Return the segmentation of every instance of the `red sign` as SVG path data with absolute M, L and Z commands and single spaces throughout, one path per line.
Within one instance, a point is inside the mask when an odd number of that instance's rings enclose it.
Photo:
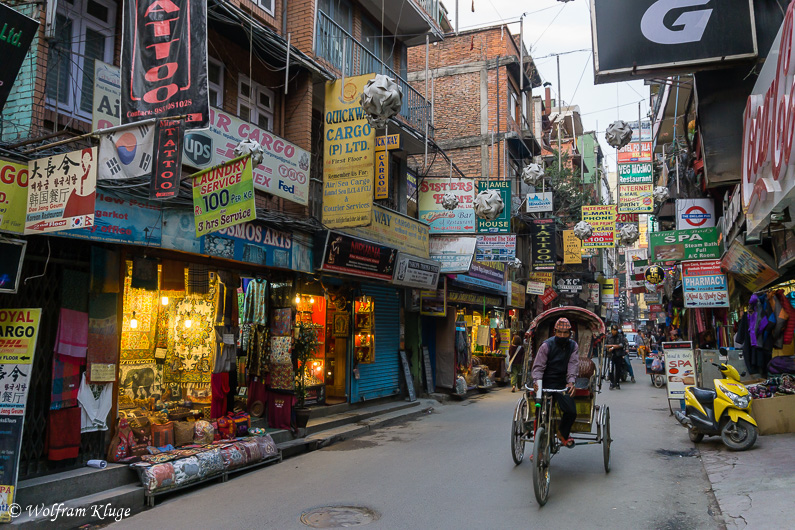
M 654 313 L 659 313 L 664 312 L 663 305 L 653 304 L 648 306 L 650 307 L 648 308 L 649 312 Z
M 699 206 L 693 206 L 685 211 L 685 215 L 689 224 L 695 227 L 699 227 L 704 224 L 710 217 L 707 211 L 703 208 Z M 700 218 L 697 220 L 692 220 L 692 216 L 696 216 L 696 214 L 700 214 Z
M 682 262 L 683 272 L 683 276 L 691 276 L 718 275 L 723 274 L 721 267 L 721 260 L 704 260 L 702 261 Z
M 616 223 L 635 223 L 639 222 L 639 213 L 618 213 L 616 216 Z
M 182 140 L 184 136 L 185 125 L 183 120 L 159 120 L 155 135 L 155 154 L 156 162 L 150 188 L 150 198 L 163 200 L 178 196 L 180 180 L 182 151 Z
M 637 142 L 633 142 L 618 150 L 617 163 L 642 162 L 652 162 L 652 142 L 641 142 L 639 145 Z
M 549 286 L 545 291 L 541 298 L 542 304 L 547 305 L 557 298 L 558 295 L 556 291 Z

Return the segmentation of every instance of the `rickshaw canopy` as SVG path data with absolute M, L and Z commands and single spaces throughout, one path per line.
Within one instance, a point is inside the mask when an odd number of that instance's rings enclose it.
M 563 306 L 547 310 L 536 317 L 531 323 L 525 334 L 525 339 L 530 339 L 540 324 L 551 321 L 555 321 L 559 318 L 565 317 L 578 323 L 587 323 L 589 329 L 595 339 L 605 334 L 606 330 L 605 325 L 601 318 L 594 313 L 586 309 L 575 306 Z

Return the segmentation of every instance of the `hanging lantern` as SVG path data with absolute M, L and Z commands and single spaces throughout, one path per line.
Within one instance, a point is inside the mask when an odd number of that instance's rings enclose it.
M 479 219 L 490 220 L 496 219 L 503 211 L 505 207 L 500 190 L 488 189 L 478 193 L 474 201 L 474 210 L 476 215 Z
M 233 152 L 234 152 L 235 157 L 238 157 L 251 154 L 252 167 L 256 167 L 262 163 L 264 156 L 264 149 L 257 141 L 247 138 L 238 143 Z
M 442 200 L 442 205 L 444 209 L 449 210 L 453 210 L 457 208 L 459 204 L 459 200 L 455 194 L 450 192 L 448 192 L 443 195 Z
M 531 163 L 523 168 L 522 173 L 522 179 L 525 184 L 535 186 L 539 183 L 544 176 L 544 171 L 543 167 L 539 164 Z
M 522 265 L 522 261 L 518 258 L 514 258 L 514 260 L 510 262 L 508 262 L 508 266 L 511 268 L 516 270 L 521 269 Z
M 648 282 L 654 285 L 657 285 L 661 283 L 665 280 L 665 271 L 662 266 L 657 265 L 653 265 L 648 267 L 645 273 L 645 277 Z
M 385 75 L 377 74 L 374 78 L 368 81 L 364 88 L 360 97 L 360 103 L 364 111 L 368 113 L 368 119 L 373 127 L 380 128 L 384 128 L 388 120 L 398 114 L 401 108 L 403 95 L 401 87 L 390 77 Z
M 654 189 L 653 194 L 655 204 L 660 204 L 665 202 L 670 196 L 668 188 L 663 186 L 659 186 Z
M 605 134 L 605 138 L 609 145 L 615 148 L 620 149 L 630 143 L 632 139 L 632 130 L 630 126 L 622 120 L 617 120 L 608 126 Z
M 618 235 L 619 244 L 626 246 L 629 246 L 639 239 L 639 233 L 638 226 L 634 224 L 624 224 L 620 229 Z
M 579 221 L 575 226 L 573 230 L 575 235 L 578 239 L 583 240 L 587 239 L 591 237 L 593 233 L 593 228 L 590 224 L 585 221 Z

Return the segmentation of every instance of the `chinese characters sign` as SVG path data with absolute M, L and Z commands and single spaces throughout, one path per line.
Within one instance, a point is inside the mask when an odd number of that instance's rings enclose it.
M 95 208 L 97 165 L 97 148 L 87 148 L 82 150 L 31 161 L 27 164 L 29 177 L 25 229 L 26 234 L 50 232 L 93 226 Z
M 251 156 L 245 156 L 218 167 L 193 175 L 193 198 L 196 235 L 200 236 L 248 221 L 254 220 L 256 216 L 251 160 Z
M 713 307 L 729 307 L 729 301 L 726 275 L 722 273 L 720 260 L 708 260 L 706 261 L 683 262 L 683 286 L 685 307 L 690 308 Z
M 616 205 L 598 205 L 596 206 L 582 206 L 582 220 L 590 224 L 593 228 L 593 233 L 591 237 L 583 241 L 583 248 L 611 248 L 615 246 L 614 242 L 616 218 Z

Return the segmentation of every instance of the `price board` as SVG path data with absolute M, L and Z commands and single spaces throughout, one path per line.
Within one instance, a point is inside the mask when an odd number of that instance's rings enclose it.
M 256 216 L 251 156 L 244 156 L 207 170 L 202 171 L 193 175 L 193 194 L 194 214 L 197 237 L 245 222 L 254 220 Z

